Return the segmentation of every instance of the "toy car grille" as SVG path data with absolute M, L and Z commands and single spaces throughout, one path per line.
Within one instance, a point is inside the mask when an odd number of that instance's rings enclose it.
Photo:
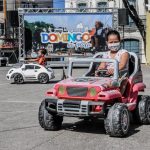
M 79 109 L 80 107 L 81 101 L 64 101 L 63 106 L 65 108 L 74 108 Z
M 88 89 L 87 87 L 67 87 L 67 92 L 69 96 L 76 97 L 86 97 Z

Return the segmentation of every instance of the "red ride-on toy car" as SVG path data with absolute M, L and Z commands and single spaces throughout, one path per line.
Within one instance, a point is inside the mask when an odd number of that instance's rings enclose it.
M 46 130 L 56 130 L 60 129 L 63 121 L 63 116 L 76 117 L 85 119 L 90 117 L 91 118 L 104 118 L 104 122 L 106 133 L 111 136 L 121 137 L 127 135 L 130 128 L 130 124 L 131 116 L 133 116 L 133 119 L 141 123 L 146 124 L 150 124 L 150 100 L 148 96 L 137 95 L 144 90 L 146 86 L 143 81 L 142 73 L 139 60 L 136 54 L 130 53 L 128 76 L 126 72 L 118 72 L 118 64 L 117 60 L 111 59 L 103 59 L 98 57 L 102 54 L 98 53 L 92 58 L 75 59 L 71 59 L 69 63 L 68 74 L 68 78 L 59 82 L 54 85 L 53 89 L 47 91 L 47 99 L 43 100 L 39 108 L 39 122 L 42 128 Z M 88 72 L 81 77 L 72 78 L 72 74 L 73 64 L 79 62 L 91 62 Z M 96 64 L 98 64 L 101 62 L 105 62 L 114 63 L 114 75 L 109 77 L 106 73 L 106 70 L 101 70 L 98 77 L 95 77 L 94 73 Z

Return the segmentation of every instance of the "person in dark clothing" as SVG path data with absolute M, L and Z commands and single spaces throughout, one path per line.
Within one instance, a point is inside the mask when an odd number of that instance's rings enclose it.
M 95 24 L 95 28 L 96 30 L 94 36 L 91 37 L 92 51 L 104 51 L 105 49 L 106 44 L 105 39 L 105 29 L 103 29 L 103 25 L 100 21 L 96 21 Z

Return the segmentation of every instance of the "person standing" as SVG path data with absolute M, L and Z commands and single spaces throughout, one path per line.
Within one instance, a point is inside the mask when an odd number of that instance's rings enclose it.
M 105 30 L 103 28 L 103 23 L 99 21 L 96 21 L 95 24 L 95 28 L 96 30 L 94 36 L 91 37 L 92 51 L 104 51 L 105 49 L 106 44 L 105 39 Z

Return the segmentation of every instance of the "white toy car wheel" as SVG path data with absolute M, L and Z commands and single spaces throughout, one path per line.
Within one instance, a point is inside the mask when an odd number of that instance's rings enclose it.
M 49 76 L 45 73 L 40 73 L 38 76 L 38 78 L 39 82 L 44 84 L 48 83 L 49 79 Z
M 19 84 L 25 83 L 24 82 L 24 81 L 23 77 L 20 73 L 16 73 L 14 76 L 14 83 Z

